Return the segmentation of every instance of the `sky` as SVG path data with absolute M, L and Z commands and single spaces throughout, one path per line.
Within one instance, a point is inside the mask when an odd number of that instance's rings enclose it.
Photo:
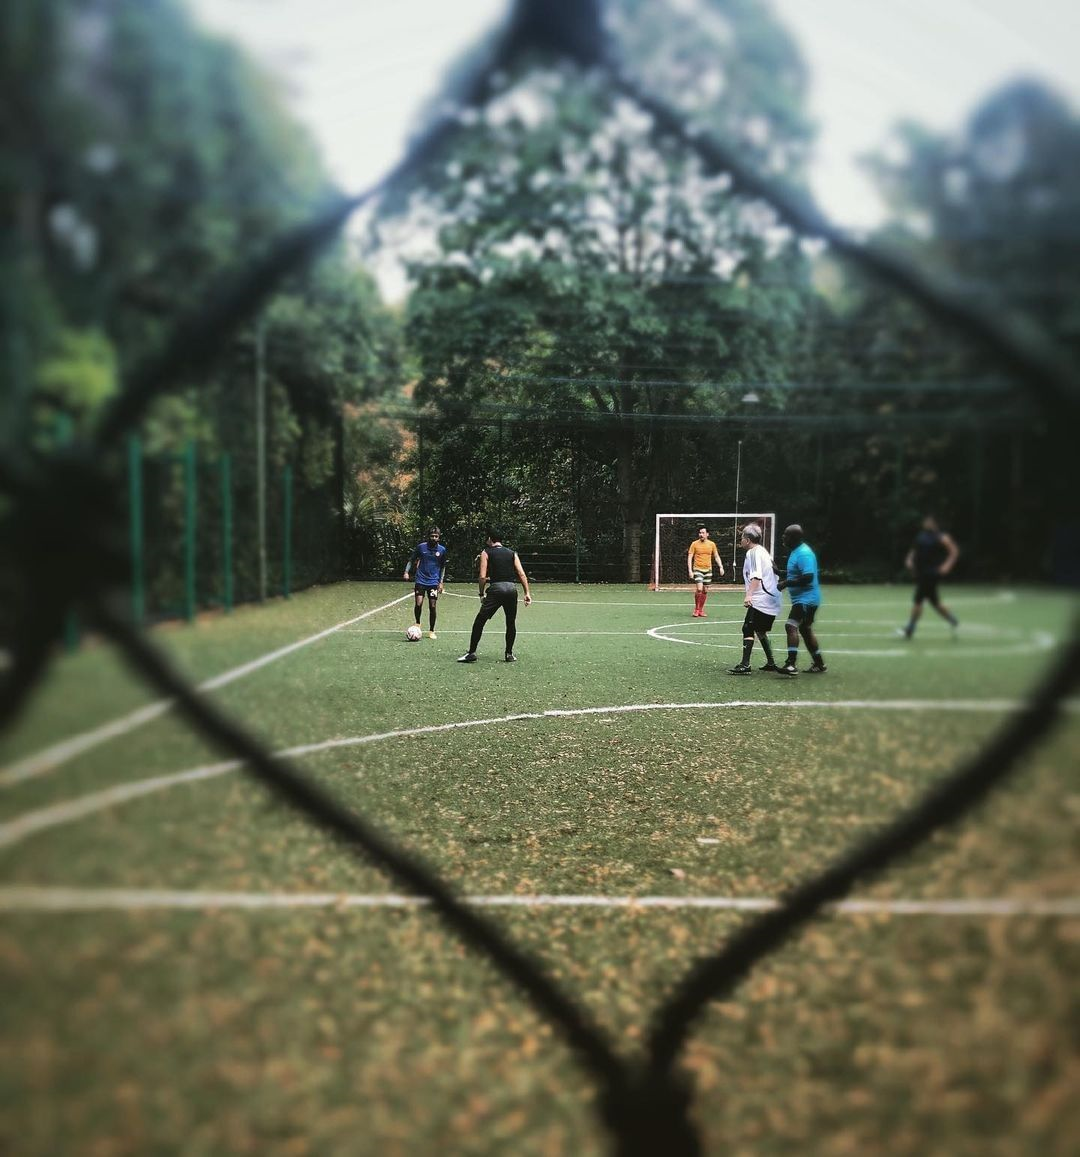
M 813 195 L 832 220 L 858 230 L 881 221 L 884 207 L 858 166 L 858 157 L 881 146 L 892 124 L 909 117 L 941 131 L 958 131 L 975 104 L 994 88 L 1017 75 L 1041 76 L 1080 109 L 1080 4 L 1075 0 L 771 0 L 772 7 L 793 33 L 811 70 L 810 113 L 819 130 L 810 178 Z M 506 11 L 503 0 L 187 0 L 203 26 L 236 39 L 287 81 L 295 113 L 317 137 L 332 175 L 345 188 L 356 192 L 374 183 L 398 159 L 424 100 L 438 88 L 443 68 Z M 696 0 L 673 0 L 684 7 Z

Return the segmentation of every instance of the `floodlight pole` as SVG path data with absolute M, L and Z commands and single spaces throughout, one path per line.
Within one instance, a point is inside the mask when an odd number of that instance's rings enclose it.
M 740 491 L 742 439 L 737 442 L 737 468 L 735 494 L 735 512 L 732 557 L 732 581 L 735 581 L 736 553 L 738 541 L 739 499 Z

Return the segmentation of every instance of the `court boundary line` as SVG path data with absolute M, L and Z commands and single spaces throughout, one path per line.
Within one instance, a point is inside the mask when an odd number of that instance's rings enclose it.
M 308 893 L 112 888 L 0 885 L 0 912 L 55 913 L 164 910 L 168 911 L 328 909 L 420 909 L 432 906 L 429 898 L 398 893 L 366 894 L 331 892 Z M 989 897 L 954 899 L 887 899 L 853 898 L 824 906 L 823 912 L 836 915 L 881 915 L 957 917 L 1080 917 L 1080 897 L 1045 898 Z M 761 913 L 779 908 L 782 901 L 769 897 L 560 894 L 531 894 L 461 895 L 463 903 L 482 908 L 580 908 L 636 910 L 674 910 L 697 909 Z
M 0 770 L 0 788 L 7 788 L 57 769 L 77 756 L 112 739 L 125 735 L 168 712 L 174 705 L 174 699 L 163 699 L 141 707 L 99 726 L 67 738 L 22 758 Z M 413 597 L 411 592 L 385 604 L 256 658 L 198 683 L 195 690 L 202 692 L 215 690 L 256 671 L 283 657 L 382 611 L 386 610 Z
M 736 700 L 703 702 L 615 705 L 515 713 L 499 717 L 457 721 L 327 740 L 293 746 L 273 753 L 273 758 L 298 758 L 327 751 L 364 746 L 383 741 L 523 721 L 682 710 L 744 710 L 767 709 L 796 710 L 868 710 L 897 711 L 925 710 L 999 714 L 1022 710 L 1026 704 L 1019 700 Z M 0 850 L 13 847 L 34 834 L 71 823 L 112 806 L 117 806 L 177 785 L 209 780 L 239 769 L 243 761 L 233 759 L 117 785 L 28 812 L 0 824 Z M 1063 710 L 1070 712 L 1080 709 L 1080 700 L 1065 700 Z
M 533 607 L 547 605 L 648 607 L 654 609 L 684 605 L 685 595 L 692 594 L 693 588 L 688 583 L 681 600 L 667 602 L 657 599 L 646 602 L 626 602 L 603 598 L 577 601 L 542 597 L 546 585 L 534 583 L 530 586 Z M 992 594 L 956 595 L 949 598 L 950 604 L 963 605 L 983 604 L 996 605 L 1016 601 L 1018 596 L 1014 590 L 1004 590 Z M 831 599 L 823 605 L 829 608 L 838 607 L 854 608 L 874 606 L 897 607 L 901 614 L 907 613 L 911 605 L 910 593 L 894 600 L 835 602 Z M 712 592 L 719 607 L 724 609 L 743 608 L 741 587 L 730 585 L 721 591 L 713 583 Z M 478 596 L 475 590 L 470 595 L 444 589 L 441 598 L 456 598 L 478 603 Z M 557 583 L 553 586 L 578 586 L 605 589 L 607 584 L 589 584 Z M 718 601 L 723 594 L 739 596 L 737 601 L 726 603 Z M 897 592 L 910 592 L 912 584 L 897 585 Z M 879 586 L 888 584 L 868 584 Z
M 836 647 L 826 644 L 823 648 L 824 654 L 858 658 L 949 658 L 976 659 L 990 656 L 1042 654 L 1057 645 L 1059 640 L 1047 631 L 1033 628 L 1028 631 L 1029 640 L 1025 642 L 980 646 L 972 650 L 957 646 L 955 641 L 944 647 L 937 646 L 929 648 L 920 646 L 913 649 L 910 642 L 887 648 L 861 648 L 855 649 Z M 644 635 L 660 642 L 739 651 L 741 644 L 737 639 L 719 642 L 697 639 L 680 638 L 662 632 L 678 629 L 700 630 L 700 624 L 690 624 L 681 620 L 645 629 Z M 726 626 L 729 620 L 713 620 Z M 777 645 L 779 650 L 783 645 L 782 639 Z M 986 624 L 972 624 L 985 628 Z M 842 624 L 846 621 L 841 619 L 835 621 Z M 840 634 L 838 638 L 851 637 Z

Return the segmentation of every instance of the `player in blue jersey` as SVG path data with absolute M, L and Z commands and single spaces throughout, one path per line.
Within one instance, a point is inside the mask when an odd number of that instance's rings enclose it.
M 902 630 L 902 635 L 908 639 L 912 638 L 923 609 L 923 602 L 927 600 L 955 631 L 959 622 L 946 605 L 941 602 L 938 590 L 938 580 L 952 570 L 959 555 L 959 549 L 951 536 L 941 530 L 935 517 L 927 514 L 905 560 L 905 567 L 916 575 L 916 585 L 909 622 Z
M 793 676 L 798 674 L 796 662 L 800 634 L 813 660 L 808 672 L 818 674 L 827 671 L 813 627 L 821 599 L 818 565 L 815 553 L 805 541 L 802 526 L 793 523 L 783 531 L 783 543 L 789 551 L 785 573 L 778 581 L 778 588 L 788 590 L 791 601 L 789 616 L 786 622 L 787 644 L 787 660 L 778 670 L 782 675 Z
M 417 545 L 404 571 L 405 582 L 409 580 L 410 572 L 414 572 L 414 614 L 416 625 L 420 623 L 425 596 L 428 602 L 429 624 L 429 639 L 436 639 L 437 600 L 444 588 L 443 582 L 447 559 L 447 549 L 440 541 L 441 533 L 438 527 L 433 525 L 429 528 L 426 540 Z

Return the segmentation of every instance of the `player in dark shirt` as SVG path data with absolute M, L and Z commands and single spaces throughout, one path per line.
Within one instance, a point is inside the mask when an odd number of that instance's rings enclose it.
M 501 532 L 491 528 L 487 534 L 487 544 L 479 557 L 479 595 L 483 603 L 474 620 L 468 651 L 456 661 L 464 663 L 477 662 L 476 652 L 485 626 L 501 606 L 504 611 L 506 626 L 504 658 L 506 662 L 516 662 L 513 648 L 516 637 L 516 622 L 519 581 L 523 589 L 525 606 L 531 605 L 531 597 L 528 580 L 517 553 L 503 545 Z
M 950 535 L 941 531 L 935 516 L 928 515 L 923 519 L 922 527 L 915 538 L 905 560 L 905 566 L 915 574 L 916 582 L 910 620 L 901 632 L 906 639 L 912 638 L 923 609 L 923 602 L 928 600 L 937 612 L 955 629 L 958 625 L 958 620 L 940 600 L 938 589 L 938 579 L 951 571 L 959 555 L 958 547 Z

